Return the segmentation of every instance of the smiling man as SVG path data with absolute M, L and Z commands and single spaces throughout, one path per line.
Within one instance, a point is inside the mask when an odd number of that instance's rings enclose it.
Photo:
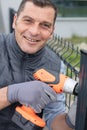
M 31 2 L 27 2 L 27 5 L 26 3 L 25 7 L 22 12 L 18 12 L 18 14 L 14 16 L 13 28 L 15 29 L 15 34 L 16 40 L 18 44 L 22 51 L 25 51 L 23 52 L 31 54 L 35 53 L 44 47 L 47 40 L 52 36 L 54 28 L 54 21 L 55 11 L 52 7 L 48 6 L 44 7 L 39 7 L 33 3 Z
M 44 68 L 52 72 L 57 76 L 56 83 L 60 82 L 59 81 L 59 74 L 62 70 L 61 65 L 62 65 L 60 60 L 58 56 L 48 48 L 46 46 L 46 42 L 52 37 L 54 29 L 55 22 L 57 14 L 57 10 L 54 4 L 49 0 L 22 0 L 22 2 L 21 2 L 18 10 L 14 17 L 13 24 L 13 29 L 14 29 L 13 33 L 7 34 L 9 35 L 1 34 L 0 37 L 0 98 L 0 130 L 22 130 L 22 128 L 21 128 L 12 122 L 12 117 L 14 114 L 16 106 L 21 104 L 32 107 L 36 113 L 40 113 L 44 108 L 43 114 L 47 123 L 48 128 L 51 129 L 51 123 L 52 125 L 52 129 L 55 130 L 54 124 L 55 124 L 53 121 L 57 115 L 57 119 L 58 123 L 56 125 L 57 130 L 71 130 L 71 129 L 65 122 L 65 98 L 64 94 L 56 94 L 52 88 L 47 85 L 47 84 L 40 81 L 36 81 L 34 77 L 33 78 L 33 73 L 39 69 Z

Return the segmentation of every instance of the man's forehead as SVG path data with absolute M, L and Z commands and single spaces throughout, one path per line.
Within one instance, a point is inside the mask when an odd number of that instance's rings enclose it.
M 55 12 L 53 8 L 49 7 L 44 7 L 42 8 L 33 4 L 32 2 L 27 2 L 27 3 L 24 8 L 22 12 L 21 11 L 20 16 L 26 17 L 24 16 L 30 17 L 34 19 L 40 20 L 40 19 L 44 21 L 49 21 L 50 22 L 54 21 Z

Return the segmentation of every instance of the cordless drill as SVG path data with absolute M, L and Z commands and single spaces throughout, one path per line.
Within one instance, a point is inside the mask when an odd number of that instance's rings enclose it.
M 52 73 L 47 70 L 43 68 L 42 68 L 38 70 L 33 74 L 33 75 L 35 79 L 46 83 L 51 87 L 52 87 L 55 92 L 57 93 L 61 93 L 63 92 L 72 94 L 77 95 L 78 93 L 79 87 L 78 82 L 77 82 L 74 80 L 70 78 L 69 77 L 62 74 L 60 74 L 60 80 L 58 84 L 55 83 L 54 85 L 54 80 L 55 82 L 56 78 Z M 46 124 L 44 120 L 37 115 L 30 107 L 22 106 L 17 106 L 16 109 L 14 116 L 12 117 L 12 121 L 14 122 L 24 130 L 36 130 L 36 129 L 40 130 L 40 129 L 45 127 Z

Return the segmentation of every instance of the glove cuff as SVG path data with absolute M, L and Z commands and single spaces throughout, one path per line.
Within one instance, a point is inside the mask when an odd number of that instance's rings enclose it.
M 17 96 L 18 87 L 15 87 L 18 85 L 15 84 L 13 85 L 9 85 L 8 87 L 7 94 L 7 98 L 10 103 L 13 103 L 17 101 L 16 96 L 17 98 L 16 94 Z

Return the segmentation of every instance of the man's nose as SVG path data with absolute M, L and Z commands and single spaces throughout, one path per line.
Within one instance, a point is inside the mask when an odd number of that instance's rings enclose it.
M 38 25 L 34 25 L 30 27 L 29 30 L 31 34 L 35 36 L 39 34 L 40 34 L 40 27 Z

